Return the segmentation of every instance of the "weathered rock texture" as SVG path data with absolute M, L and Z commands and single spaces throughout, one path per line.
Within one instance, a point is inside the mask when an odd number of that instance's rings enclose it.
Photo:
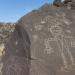
M 3 54 L 3 49 L 4 51 L 5 44 L 9 38 L 10 34 L 14 31 L 15 27 L 15 23 L 0 23 L 0 75 L 1 75 L 1 73 L 2 65 L 3 65 L 1 61 L 1 58 Z
M 8 23 L 9 24 L 5 23 L 0 23 L 0 44 L 5 43 L 7 40 L 10 34 L 14 31 L 15 25 L 15 24 L 10 23 L 12 24 Z
M 4 57 L 3 55 L 3 63 L 4 63 L 2 71 L 3 73 L 3 75 L 75 75 L 75 9 L 67 8 L 69 6 L 61 6 L 59 7 L 47 4 L 37 10 L 33 11 L 26 15 L 21 18 L 16 25 L 15 30 L 11 35 L 6 45 Z

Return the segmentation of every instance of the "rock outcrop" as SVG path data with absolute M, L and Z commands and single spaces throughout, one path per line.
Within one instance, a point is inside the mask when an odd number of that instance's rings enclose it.
M 53 5 L 57 6 L 57 7 L 61 6 L 61 2 L 62 4 L 61 0 L 54 0 Z
M 37 10 L 31 12 L 21 18 L 16 24 L 15 30 L 14 31 L 11 35 L 5 47 L 5 54 L 3 56 L 3 63 L 4 63 L 2 71 L 3 73 L 3 75 L 75 75 L 75 9 L 67 9 L 64 3 L 63 6 L 60 6 L 58 7 L 54 5 L 47 4 L 45 5 L 44 5 Z
M 70 8 L 75 9 L 75 0 L 54 0 L 53 5 L 59 7 L 64 7 L 62 6 Z

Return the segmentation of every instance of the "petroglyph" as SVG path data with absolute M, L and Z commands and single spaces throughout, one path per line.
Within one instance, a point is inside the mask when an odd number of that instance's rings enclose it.
M 58 26 L 51 26 L 50 31 L 52 34 L 56 36 L 61 35 L 62 31 L 62 29 Z
M 63 54 L 62 58 L 63 58 L 63 62 L 64 62 L 64 67 L 63 67 L 63 70 L 68 71 L 72 70 L 72 67 L 75 65 L 75 60 L 74 60 L 74 57 L 72 55 L 71 51 L 70 50 L 68 42 L 66 40 L 64 36 L 61 41 L 62 42 L 62 49 L 61 50 L 62 50 L 62 53 L 61 54 Z M 67 52 L 68 53 L 68 56 L 69 58 L 67 58 L 65 53 L 65 49 Z M 69 59 L 67 60 L 67 59 Z M 69 61 L 68 61 L 69 60 Z M 75 68 L 74 68 L 75 69 Z
M 75 65 L 75 61 L 74 58 L 70 49 L 70 45 L 71 47 L 75 47 L 75 41 L 74 41 L 72 36 L 67 36 L 60 25 L 61 24 L 62 25 L 64 25 L 59 22 L 58 24 L 55 24 L 49 28 L 48 27 L 48 31 L 50 31 L 52 33 L 53 37 L 53 38 L 45 40 L 45 45 L 46 47 L 45 52 L 46 50 L 48 54 L 49 54 L 53 53 L 53 49 L 50 45 L 51 40 L 52 41 L 55 41 L 57 43 L 59 50 L 60 53 L 63 61 L 63 65 L 62 69 L 65 71 L 69 71 L 73 69 L 75 69 L 75 68 L 71 68 Z M 66 31 L 70 33 L 68 34 L 71 34 L 71 31 L 69 30 Z M 48 19 L 52 17 L 47 17 L 46 20 L 50 20 Z M 68 56 L 67 58 L 65 51 L 67 52 Z M 69 40 L 69 42 L 68 42 L 67 41 L 68 38 Z M 70 42 L 71 43 L 69 46 L 69 43 Z M 61 43 L 58 42 L 59 40 L 60 42 Z M 60 37 L 60 38 L 59 39 L 59 37 Z M 69 58 L 68 59 L 68 57 L 69 57 Z
M 42 21 L 39 23 L 44 24 L 47 22 L 41 20 Z
M 35 27 L 34 27 L 36 31 L 38 31 L 42 30 L 43 26 L 39 24 L 35 24 Z
M 55 53 L 54 52 L 55 46 L 54 48 L 51 44 L 51 42 L 55 42 L 58 48 L 58 50 L 61 56 L 61 58 L 63 62 L 63 66 L 61 66 L 61 70 L 65 71 L 69 71 L 74 69 L 75 71 L 75 66 L 74 68 L 75 64 L 75 60 L 70 48 L 71 47 L 75 48 L 75 41 L 73 36 L 71 36 L 71 32 L 72 33 L 70 29 L 65 29 L 65 32 L 63 28 L 63 27 L 68 26 L 70 26 L 72 22 L 70 21 L 66 18 L 65 19 L 65 15 L 63 15 L 60 19 L 60 16 L 55 15 L 58 17 L 54 17 L 50 15 L 49 15 L 47 16 L 42 19 L 41 19 L 40 23 L 36 23 L 34 26 L 35 31 L 39 31 L 43 30 L 43 26 L 46 25 L 48 29 L 48 33 L 49 31 L 52 35 L 52 37 L 47 37 L 44 41 L 44 45 L 45 47 L 44 52 L 50 55 L 51 54 Z M 34 41 L 35 43 L 38 39 L 38 36 L 36 35 L 33 36 Z M 66 35 L 67 32 L 69 35 Z
M 71 47 L 74 47 L 75 49 L 75 38 L 71 40 Z
M 42 21 L 46 22 L 44 23 L 49 23 L 50 26 L 57 24 L 56 20 L 57 21 L 58 20 L 53 17 L 49 15 L 45 17 Z
M 53 51 L 53 48 L 50 46 L 50 43 L 52 40 L 50 38 L 46 39 L 44 41 L 45 42 L 45 49 L 44 52 L 46 52 L 47 54 L 50 54 L 53 53 L 54 51 Z M 54 40 L 53 40 L 54 41 Z

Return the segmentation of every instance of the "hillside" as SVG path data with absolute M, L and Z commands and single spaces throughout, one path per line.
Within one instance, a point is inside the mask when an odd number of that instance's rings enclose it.
M 0 55 L 1 57 L 4 47 L 4 46 L 9 37 L 9 35 L 13 32 L 15 27 L 15 23 L 4 23 L 0 22 Z
M 15 24 L 13 23 L 0 23 L 0 44 L 5 43 L 9 36 L 14 30 Z

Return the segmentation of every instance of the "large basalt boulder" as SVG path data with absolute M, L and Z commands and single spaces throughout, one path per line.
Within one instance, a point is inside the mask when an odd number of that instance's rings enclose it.
M 16 24 L 15 30 L 14 31 L 11 35 L 6 45 L 5 49 L 5 53 L 3 57 L 3 63 L 4 63 L 2 71 L 3 73 L 3 75 L 75 75 L 75 16 L 75 10 L 70 9 L 70 10 L 64 7 L 59 7 L 52 6 L 48 7 L 48 9 L 44 8 L 43 8 L 42 12 L 40 9 L 42 9 L 41 8 L 37 10 L 33 11 L 26 15 L 21 18 Z M 46 11 L 48 10 L 48 12 L 46 12 L 45 13 L 45 9 L 46 9 Z M 47 6 L 49 6 L 48 4 Z M 49 9 L 50 8 L 50 11 Z
M 53 5 L 57 6 L 58 8 L 61 4 L 61 0 L 54 0 Z
M 60 7 L 66 7 L 70 9 L 71 7 L 71 9 L 75 9 L 75 0 L 54 0 L 53 5 L 58 7 L 62 6 Z

